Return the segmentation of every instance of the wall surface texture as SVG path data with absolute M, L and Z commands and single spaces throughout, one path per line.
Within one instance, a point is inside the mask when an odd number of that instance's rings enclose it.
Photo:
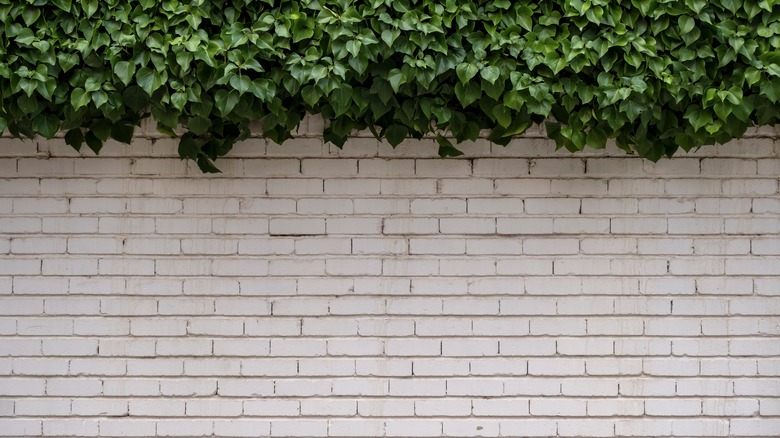
M 59 139 L 47 141 L 0 140 L 0 436 L 436 437 L 441 436 L 570 437 L 780 437 L 780 145 L 772 128 L 754 131 L 751 138 L 655 164 L 615 152 L 559 153 L 537 131 L 505 148 L 480 141 L 466 146 L 466 157 L 441 160 L 432 140 L 408 141 L 395 150 L 370 138 L 354 137 L 342 152 L 322 142 L 317 120 L 310 119 L 296 138 L 281 147 L 258 139 L 244 142 L 218 164 L 225 173 L 211 177 L 175 157 L 176 143 L 141 130 L 131 146 L 108 144 L 99 158 L 78 156 Z

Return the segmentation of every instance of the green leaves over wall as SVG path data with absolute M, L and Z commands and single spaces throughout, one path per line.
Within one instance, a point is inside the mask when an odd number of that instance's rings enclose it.
M 197 162 L 204 171 L 216 171 L 212 161 L 229 152 L 234 142 L 249 136 L 249 122 L 260 121 L 265 135 L 278 143 L 284 141 L 306 113 L 320 113 L 329 122 L 324 139 L 341 146 L 353 130 L 368 128 L 395 146 L 405 138 L 436 133 L 442 157 L 460 153 L 445 137 L 453 137 L 457 142 L 477 138 L 481 129 L 489 129 L 490 140 L 503 145 L 535 123 L 547 123 L 549 137 L 571 151 L 602 147 L 612 138 L 621 148 L 653 160 L 684 150 L 737 138 L 750 126 L 777 123 L 780 97 L 780 6 L 773 0 L 622 0 L 507 1 L 427 0 L 196 0 L 130 1 L 108 0 L 0 0 L 0 126 L 15 135 L 52 137 L 60 130 L 67 130 L 66 141 L 77 150 L 84 143 L 97 152 L 108 137 L 128 143 L 134 126 L 151 114 L 162 131 L 174 135 L 174 128 L 185 127 L 179 154 Z

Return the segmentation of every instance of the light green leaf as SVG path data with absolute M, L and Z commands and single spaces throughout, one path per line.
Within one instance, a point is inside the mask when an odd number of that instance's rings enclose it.
M 136 80 L 138 84 L 147 94 L 152 95 L 154 91 L 161 87 L 163 82 L 161 74 L 154 69 L 147 67 L 143 67 L 136 72 Z
M 130 84 L 135 73 L 135 64 L 127 61 L 118 61 L 114 66 L 113 70 L 116 75 L 122 82 L 126 86 Z
M 480 70 L 481 77 L 488 82 L 492 84 L 496 82 L 500 75 L 500 69 L 496 66 L 491 65 L 487 65 Z
M 479 70 L 477 66 L 473 64 L 464 62 L 460 64 L 456 67 L 456 73 L 461 83 L 465 84 L 479 72 Z
M 75 88 L 71 93 L 71 97 L 70 101 L 73 108 L 77 110 L 78 109 L 89 104 L 91 100 L 90 94 L 82 88 Z

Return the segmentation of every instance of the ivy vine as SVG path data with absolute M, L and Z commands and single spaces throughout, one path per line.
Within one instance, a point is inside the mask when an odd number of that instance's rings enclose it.
M 108 138 L 130 143 L 134 127 L 148 115 L 155 119 L 160 130 L 171 135 L 182 126 L 179 155 L 196 161 L 204 172 L 218 171 L 212 161 L 228 153 L 235 142 L 248 136 L 250 122 L 261 121 L 264 136 L 282 143 L 306 113 L 320 114 L 329 122 L 323 136 L 340 147 L 354 129 L 367 129 L 395 146 L 405 138 L 436 133 L 442 157 L 460 153 L 447 139 L 475 140 L 482 129 L 490 130 L 489 140 L 504 145 L 535 123 L 547 123 L 548 136 L 571 151 L 602 147 L 612 138 L 621 148 L 653 160 L 707 144 L 722 143 L 741 136 L 749 126 L 777 124 L 780 95 L 780 7 L 775 0 L 297 0 L 0 0 L 0 128 L 19 136 L 50 138 L 63 129 L 67 143 L 79 150 L 84 143 L 97 153 Z

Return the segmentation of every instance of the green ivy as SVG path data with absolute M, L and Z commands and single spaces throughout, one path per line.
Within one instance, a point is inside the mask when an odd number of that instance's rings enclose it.
M 460 154 L 447 138 L 475 140 L 482 129 L 490 130 L 489 140 L 504 145 L 534 124 L 547 123 L 547 134 L 566 149 L 603 148 L 610 138 L 625 150 L 653 160 L 684 150 L 741 137 L 749 126 L 777 123 L 780 97 L 780 7 L 775 0 L 302 0 L 0 0 L 0 128 L 19 136 L 50 138 L 64 129 L 66 142 L 78 150 L 84 143 L 97 153 L 108 138 L 130 142 L 134 127 L 151 114 L 161 131 L 173 135 L 176 127 L 184 127 L 178 154 L 196 161 L 204 172 L 218 171 L 212 161 L 230 151 L 233 144 L 249 135 L 249 122 L 261 121 L 264 135 L 277 142 L 285 141 L 306 113 L 321 114 L 328 122 L 324 139 L 341 147 L 353 130 L 366 128 L 395 146 L 404 139 L 436 132 L 442 157 Z

